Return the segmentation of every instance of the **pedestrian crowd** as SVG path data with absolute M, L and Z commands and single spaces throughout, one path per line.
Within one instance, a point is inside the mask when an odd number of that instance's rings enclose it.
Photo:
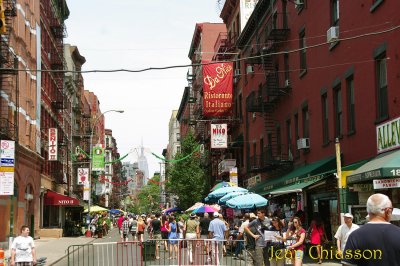
M 233 219 L 226 219 L 219 212 L 199 214 L 192 213 L 186 220 L 183 215 L 167 214 L 122 215 L 117 221 L 121 236 L 121 241 L 125 242 L 130 240 L 143 242 L 145 232 L 149 239 L 157 241 L 155 248 L 155 258 L 160 260 L 160 252 L 165 250 L 169 260 L 176 260 L 181 249 L 185 248 L 189 264 L 194 264 L 197 257 L 201 254 L 207 256 L 205 264 L 220 265 L 229 247 L 235 260 L 246 259 L 246 265 L 263 266 L 292 264 L 296 266 L 302 265 L 306 251 L 315 253 L 311 258 L 322 264 L 326 256 L 323 251 L 328 240 L 322 220 L 319 216 L 313 217 L 307 229 L 304 225 L 305 214 L 300 210 L 288 219 L 279 213 L 267 214 L 264 209 L 259 209 L 254 213 L 246 213 L 241 217 Z M 334 236 L 335 241 L 330 249 L 336 252 L 333 258 L 339 259 L 345 265 L 400 265 L 398 258 L 400 247 L 398 240 L 400 236 L 400 228 L 390 223 L 393 206 L 389 198 L 382 194 L 374 194 L 367 201 L 367 210 L 369 218 L 369 222 L 361 227 L 353 223 L 353 215 L 349 213 L 344 214 L 343 218 L 344 222 L 337 230 Z M 363 253 L 372 251 L 376 251 L 376 256 L 372 258 Z M 356 252 L 361 252 L 361 258 Z

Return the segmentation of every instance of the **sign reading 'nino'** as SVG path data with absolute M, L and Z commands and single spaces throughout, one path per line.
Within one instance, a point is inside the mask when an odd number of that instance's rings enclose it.
M 217 63 L 203 66 L 203 115 L 207 117 L 216 117 L 227 116 L 231 115 L 232 111 L 232 106 L 233 96 L 232 92 L 233 82 L 233 62 L 226 62 L 224 63 Z

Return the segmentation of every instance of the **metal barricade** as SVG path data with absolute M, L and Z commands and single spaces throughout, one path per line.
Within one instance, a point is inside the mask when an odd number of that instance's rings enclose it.
M 245 247 L 244 246 L 238 258 L 234 257 L 236 246 L 244 242 L 240 240 L 220 241 L 205 239 L 176 239 L 171 241 L 159 240 L 148 240 L 144 242 L 133 241 L 127 242 L 119 242 L 97 243 L 82 245 L 73 245 L 68 247 L 68 266 L 122 266 L 133 265 L 137 266 L 158 265 L 222 265 L 245 266 L 250 264 Z
M 112 266 L 117 265 L 121 266 L 136 265 L 143 265 L 143 257 L 142 259 L 143 249 L 140 242 L 135 241 L 133 242 L 118 242 L 96 243 L 84 245 L 73 245 L 68 247 L 67 252 L 69 266 Z

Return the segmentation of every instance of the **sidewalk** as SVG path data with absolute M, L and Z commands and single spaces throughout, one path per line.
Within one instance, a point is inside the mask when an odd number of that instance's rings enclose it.
M 46 265 L 54 265 L 63 258 L 67 256 L 67 248 L 71 245 L 80 245 L 92 243 L 97 239 L 93 238 L 88 238 L 83 236 L 81 237 L 65 237 L 57 239 L 55 238 L 42 238 L 34 241 L 35 245 L 37 258 L 43 257 L 47 257 Z

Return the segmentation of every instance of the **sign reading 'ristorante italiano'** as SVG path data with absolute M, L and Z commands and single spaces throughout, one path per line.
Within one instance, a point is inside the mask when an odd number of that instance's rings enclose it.
M 227 62 L 225 63 L 220 63 L 205 65 L 203 67 L 203 115 L 207 117 L 216 117 L 227 116 L 231 115 L 232 111 L 232 106 L 233 96 L 232 92 L 233 82 L 233 62 Z

